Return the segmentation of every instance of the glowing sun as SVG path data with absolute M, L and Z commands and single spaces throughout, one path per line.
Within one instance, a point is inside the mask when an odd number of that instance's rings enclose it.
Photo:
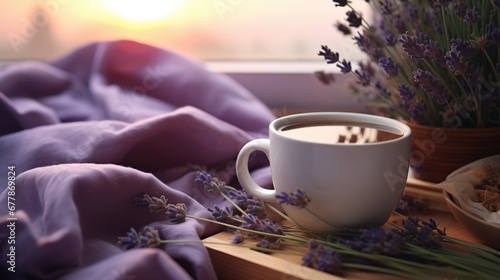
M 182 0 L 105 0 L 106 3 L 110 11 L 120 17 L 128 21 L 135 22 L 150 22 L 160 20 L 168 17 L 178 9 Z

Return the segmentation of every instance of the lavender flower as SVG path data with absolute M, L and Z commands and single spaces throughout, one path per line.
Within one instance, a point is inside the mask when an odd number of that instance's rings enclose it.
M 357 36 L 353 37 L 353 41 L 354 40 L 356 45 L 364 52 L 368 54 L 373 60 L 377 60 L 384 55 L 382 49 L 383 48 L 377 38 L 374 38 L 373 31 L 374 30 L 363 30 L 363 34 L 362 34 L 358 31 Z
M 431 97 L 439 104 L 443 104 L 447 102 L 450 97 L 450 94 L 443 84 L 429 71 L 425 71 L 420 68 L 413 72 L 413 78 L 415 83 L 426 92 L 430 93 Z
M 337 22 L 335 26 L 337 29 L 338 30 L 345 35 L 350 35 L 351 33 L 351 31 L 349 27 L 344 24 L 340 23 L 342 22 Z
M 328 85 L 335 81 L 335 76 L 331 73 L 327 73 L 324 71 L 315 71 L 314 74 L 317 79 L 321 82 L 326 85 Z
M 493 23 L 488 23 L 485 28 L 485 35 L 486 41 L 488 46 L 494 46 L 500 44 L 500 28 L 496 27 L 495 27 Z
M 334 3 L 336 3 L 335 7 L 343 7 L 347 5 L 348 1 L 349 0 L 333 0 Z
M 152 197 L 147 194 L 143 194 L 143 196 L 141 197 L 135 198 L 134 204 L 136 207 L 143 208 L 148 208 L 151 213 L 161 212 L 162 211 L 166 210 L 167 206 L 167 200 L 164 195 L 163 195 L 158 198 L 159 197 Z
M 171 222 L 176 224 L 184 222 L 187 214 L 187 208 L 185 204 L 183 203 L 179 203 L 175 204 L 170 204 L 167 206 L 166 213 L 165 213 Z
M 308 250 L 302 259 L 302 265 L 316 269 L 325 272 L 333 274 L 337 274 L 340 272 L 342 265 L 342 259 L 341 255 L 332 250 L 331 248 L 325 247 L 319 244 L 314 240 L 309 241 L 309 246 Z
M 357 70 L 355 70 L 355 74 L 357 75 L 357 83 L 363 86 L 367 86 L 370 85 L 370 80 L 371 78 L 369 74 L 365 72 L 361 72 Z
M 140 232 L 138 232 L 132 227 L 125 237 L 118 237 L 118 245 L 123 247 L 128 250 L 134 248 L 156 248 L 161 244 L 161 240 L 159 236 L 158 230 L 151 226 L 147 226 Z
M 467 71 L 468 61 L 467 63 L 466 57 L 462 55 L 462 51 L 461 53 L 457 48 L 452 49 L 446 53 L 445 57 L 446 63 L 450 70 L 456 75 L 462 75 L 466 73 Z
M 500 56 L 500 30 L 497 15 L 499 11 L 498 0 L 475 1 L 471 0 L 432 0 L 428 1 L 412 0 L 398 1 L 390 0 L 368 1 L 377 15 L 372 23 L 364 20 L 358 12 L 346 1 L 349 8 L 346 21 L 336 24 L 337 28 L 342 34 L 346 34 L 354 28 L 358 28 L 357 34 L 352 38 L 359 49 L 367 55 L 369 61 L 378 63 L 375 73 L 369 73 L 370 79 L 360 70 L 356 71 L 348 61 L 340 59 L 337 52 L 333 61 L 342 73 L 353 73 L 358 84 L 350 85 L 354 94 L 361 100 L 373 106 L 375 112 L 394 117 L 433 126 L 448 126 L 450 118 L 443 119 L 444 106 L 465 96 L 473 96 L 478 100 L 483 100 L 484 88 L 478 83 L 482 79 L 498 82 L 498 71 L 496 65 Z M 471 113 L 474 117 L 462 123 L 460 127 L 497 127 L 500 116 L 499 103 L 479 102 Z M 400 99 L 401 93 L 411 93 L 412 98 Z M 386 86 L 384 91 L 377 87 L 377 81 Z M 408 88 L 397 88 L 401 84 L 405 84 Z M 412 74 L 415 82 L 411 82 Z M 367 85 L 374 86 L 363 88 Z
M 208 211 L 212 213 L 212 215 L 216 221 L 217 221 L 230 224 L 235 224 L 235 222 L 233 219 L 233 214 L 232 210 L 227 207 L 223 208 L 221 208 L 216 205 L 215 204 L 214 209 L 208 208 Z
M 436 41 L 431 39 L 425 46 L 424 55 L 429 58 L 436 64 L 442 67 L 446 65 L 446 61 L 444 58 L 444 53 L 442 49 Z
M 226 186 L 225 182 L 219 180 L 218 178 L 214 177 L 209 173 L 205 171 L 198 171 L 195 178 L 195 182 L 200 183 L 202 184 L 207 192 L 216 194 L 221 192 Z
M 465 13 L 464 20 L 465 22 L 469 24 L 473 24 L 478 22 L 480 18 L 479 11 L 477 7 L 473 7 L 472 9 L 467 9 Z
M 323 45 L 321 47 L 322 50 L 318 53 L 319 56 L 323 56 L 325 60 L 326 60 L 328 64 L 332 64 L 338 62 L 339 60 L 339 54 L 337 53 L 332 52 L 330 48 L 327 47 L 329 46 Z
M 423 44 L 418 43 L 415 36 L 411 36 L 407 31 L 406 33 L 400 36 L 399 42 L 400 42 L 403 49 L 406 53 L 409 56 L 414 59 L 419 59 L 424 58 L 424 53 L 425 49 Z
M 380 30 L 382 31 L 384 41 L 387 46 L 394 46 L 397 42 L 397 37 L 384 26 L 386 25 L 381 24 Z
M 289 246 L 303 246 L 308 244 L 308 249 L 302 260 L 303 265 L 329 273 L 340 274 L 343 267 L 378 272 L 382 271 L 399 276 L 414 276 L 414 263 L 419 265 L 419 277 L 430 278 L 437 276 L 447 277 L 462 276 L 469 279 L 481 274 L 495 280 L 500 271 L 497 265 L 499 253 L 479 245 L 472 255 L 459 253 L 440 247 L 442 240 L 452 241 L 456 246 L 462 243 L 458 240 L 447 237 L 445 231 L 438 228 L 435 220 L 420 221 L 416 216 L 403 220 L 403 227 L 387 230 L 381 227 L 357 230 L 351 229 L 322 236 L 316 233 L 312 234 L 318 241 L 309 239 L 306 235 L 293 233 L 299 229 L 292 227 L 284 228 L 269 219 L 250 214 L 234 217 L 230 208 L 215 207 L 209 210 L 216 220 L 193 216 L 188 217 L 218 224 L 227 223 L 228 227 L 235 229 L 231 243 L 240 244 L 248 237 L 258 241 L 255 250 L 265 252 L 270 248 L 278 248 L 284 242 Z M 137 248 L 153 248 L 165 243 L 196 242 L 205 242 L 201 240 L 161 240 L 158 229 L 147 225 L 139 232 L 133 228 L 124 236 L 118 238 L 118 244 L 126 249 Z M 293 192 L 280 194 L 276 196 L 279 202 L 305 208 L 310 199 L 302 189 Z M 187 216 L 187 209 L 184 203 L 166 205 L 166 214 L 173 223 L 183 222 Z M 229 187 L 219 194 L 230 200 L 229 195 L 250 207 L 260 205 L 251 197 Z M 156 204 L 166 204 L 167 201 L 164 197 L 157 198 L 143 195 L 143 200 L 138 202 L 141 207 L 149 206 L 149 202 Z M 202 182 L 214 182 L 215 178 L 207 173 L 201 173 L 197 178 Z M 417 199 L 404 195 L 403 200 L 410 204 L 418 205 Z M 466 248 L 470 249 L 475 246 L 467 243 Z M 474 263 L 479 265 L 477 270 Z M 429 274 L 425 268 L 429 268 Z
M 340 239 L 339 243 L 347 245 L 351 249 L 367 253 L 374 254 L 378 254 L 395 255 L 399 254 L 404 241 L 402 235 L 395 230 L 385 230 L 381 228 L 372 228 L 370 229 L 362 229 L 360 235 L 356 237 L 349 239 Z
M 399 213 L 404 215 L 408 215 L 411 211 L 415 211 L 420 212 L 427 210 L 428 206 L 428 205 L 425 200 L 418 198 L 413 197 L 413 196 L 407 194 L 403 194 L 403 195 L 399 202 L 395 211 Z
M 158 230 L 156 228 L 149 226 L 147 226 L 142 230 L 141 235 L 141 243 L 140 247 L 145 248 L 156 248 L 160 246 L 161 242 L 161 241 Z
M 259 217 L 264 217 L 265 215 L 265 209 L 266 209 L 264 204 L 262 201 L 254 199 L 249 199 L 248 202 L 248 204 L 245 210 L 245 212 L 253 215 Z
M 346 12 L 347 18 L 347 22 L 349 22 L 349 26 L 355 27 L 356 28 L 360 26 L 361 26 L 362 22 L 362 18 L 354 11 L 348 11 Z
M 398 73 L 399 68 L 397 64 L 395 64 L 391 57 L 385 58 L 381 57 L 379 61 L 380 66 L 383 68 L 389 77 L 395 77 L 399 74 Z
M 394 11 L 394 7 L 392 1 L 384 0 L 382 1 L 380 1 L 380 9 L 382 14 L 388 16 L 392 15 L 393 11 Z
M 446 232 L 437 229 L 435 222 L 432 219 L 425 223 L 420 223 L 419 217 L 409 217 L 403 221 L 403 225 L 404 229 L 400 232 L 405 240 L 405 241 L 416 245 L 428 248 L 440 248 L 441 246 L 440 240 L 439 236 L 444 236 Z
M 239 244 L 243 242 L 245 239 L 245 238 L 241 232 L 240 230 L 236 230 L 235 232 L 234 230 L 234 234 L 232 240 L 231 238 L 231 243 L 235 244 Z
M 382 84 L 379 80 L 377 80 L 374 85 L 377 90 L 378 88 L 378 91 L 381 95 L 382 96 L 386 98 L 391 98 L 392 94 L 390 90 L 389 90 L 383 85 Z
M 268 239 L 264 238 L 265 239 L 262 239 L 258 242 L 256 246 L 260 248 L 271 248 L 271 244 L 272 244 Z
M 260 219 L 254 215 L 248 214 L 242 215 L 243 222 L 240 227 L 246 229 L 255 230 L 264 233 L 269 233 L 279 235 L 284 235 L 284 232 L 282 228 L 279 224 L 275 223 L 269 219 Z M 268 238 L 274 242 L 278 240 L 276 237 Z
M 262 217 L 264 215 L 265 207 L 264 203 L 261 201 L 256 199 L 244 191 L 240 190 L 230 190 L 226 193 L 230 199 L 236 203 L 236 205 L 247 213 L 254 215 L 258 217 Z
M 458 17 L 463 18 L 465 17 L 467 8 L 465 2 L 462 0 L 458 1 L 454 4 L 454 11 L 455 13 Z
M 139 235 L 135 229 L 133 228 L 132 227 L 128 233 L 127 231 L 127 235 L 123 237 L 118 237 L 118 245 L 124 247 L 126 248 L 124 249 L 130 249 L 136 247 L 141 241 L 141 239 Z
M 310 201 L 310 199 L 306 192 L 301 189 L 297 189 L 296 191 L 287 193 L 285 192 L 279 193 L 281 194 L 276 194 L 276 198 L 279 204 L 280 203 L 281 204 L 294 206 L 299 208 L 303 208 L 307 206 L 307 205 Z
M 421 124 L 425 123 L 426 119 L 425 118 L 425 113 L 427 109 L 427 108 L 424 102 L 420 99 L 415 99 L 410 105 L 408 109 L 408 112 L 412 119 L 414 121 L 419 124 Z
M 345 59 L 339 64 L 337 64 L 337 68 L 338 66 L 341 70 L 341 72 L 345 74 L 346 73 L 350 73 L 352 70 L 351 62 L 347 61 Z
M 397 90 L 402 100 L 404 105 L 409 105 L 412 101 L 414 98 L 416 94 L 415 93 L 408 85 L 404 84 L 400 84 L 399 86 L 398 84 Z

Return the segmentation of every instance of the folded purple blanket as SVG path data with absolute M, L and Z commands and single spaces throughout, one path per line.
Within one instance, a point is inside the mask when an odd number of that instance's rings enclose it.
M 164 214 L 151 214 L 133 205 L 134 198 L 144 193 L 157 196 L 164 195 L 170 203 L 184 202 L 187 206 L 189 214 L 209 218 L 211 213 L 205 208 L 223 204 L 222 198 L 205 193 L 201 185 L 194 183 L 195 165 L 224 169 L 228 183 L 235 183 L 233 165 L 238 151 L 247 141 L 267 133 L 267 126 L 274 117 L 270 110 L 246 90 L 225 76 L 207 71 L 198 63 L 171 52 L 130 41 L 117 41 L 91 44 L 53 62 L 20 62 L 0 68 L 0 206 L 0 265 L 3 279 L 217 279 L 207 251 L 201 243 L 183 243 L 162 245 L 161 249 L 134 249 L 125 251 L 117 245 L 117 236 L 124 236 L 131 227 L 139 229 L 149 224 L 158 229 L 162 238 L 172 240 L 181 239 L 200 240 L 221 230 L 218 226 L 190 219 L 180 224 L 169 223 Z M 262 161 L 253 167 L 262 174 L 262 184 L 271 184 L 266 162 Z

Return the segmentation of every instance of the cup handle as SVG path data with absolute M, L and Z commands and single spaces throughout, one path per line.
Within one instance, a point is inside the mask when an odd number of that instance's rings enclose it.
M 236 174 L 240 184 L 246 192 L 258 199 L 262 200 L 266 202 L 276 202 L 275 196 L 276 190 L 274 189 L 266 189 L 255 183 L 249 172 L 248 165 L 249 159 L 252 152 L 256 151 L 260 151 L 264 152 L 269 159 L 270 142 L 269 139 L 254 139 L 243 146 L 240 151 L 237 158 L 236 165 Z

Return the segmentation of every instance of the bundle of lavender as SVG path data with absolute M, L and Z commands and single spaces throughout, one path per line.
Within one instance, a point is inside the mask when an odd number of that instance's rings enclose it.
M 338 9 L 346 9 L 346 23 L 337 22 L 336 26 L 339 31 L 352 38 L 359 49 L 367 55 L 368 59 L 359 63 L 359 69 L 353 69 L 351 62 L 341 58 L 338 52 L 325 45 L 321 47 L 319 54 L 330 64 L 336 64 L 342 73 L 354 74 L 356 81 L 352 88 L 355 95 L 382 114 L 422 125 L 459 128 L 494 127 L 500 126 L 500 91 L 499 87 L 500 57 L 500 0 L 408 0 L 402 1 L 386 0 L 368 1 L 374 13 L 373 18 L 364 18 L 362 14 L 354 9 L 349 0 L 333 0 Z M 330 83 L 334 76 L 321 71 L 316 73 L 323 82 Z
M 266 253 L 278 252 L 287 253 L 282 248 L 290 246 L 304 247 L 306 253 L 302 256 L 302 265 L 333 274 L 340 275 L 348 271 L 357 270 L 389 274 L 411 279 L 440 278 L 469 279 L 496 279 L 500 273 L 500 252 L 485 246 L 471 243 L 447 236 L 444 230 L 439 229 L 434 219 L 424 221 L 416 217 L 403 217 L 402 227 L 391 223 L 390 228 L 383 227 L 369 228 L 347 228 L 329 233 L 321 233 L 309 231 L 301 227 L 274 206 L 255 199 L 245 192 L 232 187 L 206 171 L 198 171 L 195 180 L 205 191 L 223 196 L 232 206 L 223 208 L 216 206 L 208 209 L 214 218 L 209 219 L 191 215 L 185 204 L 169 204 L 166 196 L 154 197 L 144 194 L 135 201 L 135 205 L 140 208 L 147 208 L 151 213 L 164 212 L 169 223 L 182 223 L 189 219 L 196 219 L 204 222 L 217 224 L 234 233 L 233 246 L 244 246 Z M 139 231 L 132 228 L 125 236 L 118 238 L 118 244 L 127 249 L 166 246 L 170 243 L 199 242 L 205 241 L 173 240 L 162 239 L 157 228 L 148 226 Z M 308 206 L 310 200 L 306 192 L 300 190 L 290 193 L 283 193 L 276 195 L 276 201 L 281 204 L 291 205 L 309 211 Z M 409 208 L 420 208 L 424 205 L 418 200 L 404 195 L 397 210 L 401 213 L 407 212 Z M 269 219 L 270 214 L 281 219 Z M 448 244 L 453 244 L 453 251 Z

